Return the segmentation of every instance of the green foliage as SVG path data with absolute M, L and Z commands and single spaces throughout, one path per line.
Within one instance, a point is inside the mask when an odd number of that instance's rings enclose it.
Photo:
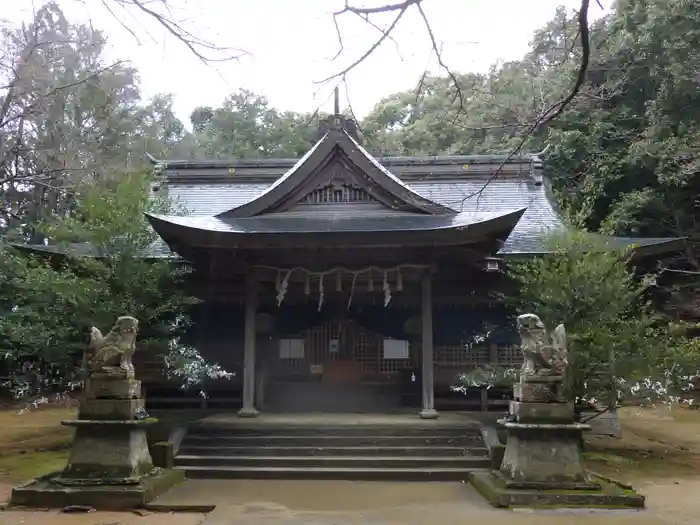
M 148 198 L 149 177 L 141 172 L 122 173 L 118 183 L 84 184 L 79 187 L 71 216 L 53 216 L 38 228 L 69 253 L 52 257 L 28 255 L 15 249 L 4 249 L 0 274 L 3 292 L 0 319 L 0 350 L 15 363 L 31 363 L 37 375 L 35 389 L 39 391 L 45 381 L 63 388 L 75 379 L 91 325 L 107 331 L 118 316 L 128 314 L 140 320 L 142 351 L 167 353 L 172 338 L 177 338 L 187 327 L 186 314 L 196 300 L 183 292 L 183 280 L 189 269 L 164 260 L 146 260 L 140 255 L 155 241 L 155 234 L 147 225 L 143 211 L 164 211 L 168 204 Z M 92 252 L 90 256 L 70 250 L 77 242 L 79 247 L 89 247 Z
M 697 344 L 687 339 L 662 316 L 654 311 L 648 299 L 648 291 L 655 281 L 653 276 L 638 277 L 630 266 L 629 253 L 613 249 L 589 234 L 580 233 L 552 237 L 550 253 L 536 259 L 512 263 L 510 269 L 519 287 L 519 293 L 513 300 L 520 313 L 530 312 L 538 314 L 550 329 L 562 322 L 567 330 L 570 356 L 569 388 L 574 398 L 609 402 L 620 394 L 648 397 L 650 393 L 642 390 L 641 383 L 664 380 L 664 397 L 679 395 L 681 389 L 687 386 L 688 377 L 697 371 Z M 618 383 L 627 386 L 619 390 Z
M 481 387 L 485 387 L 489 389 L 494 387 L 499 388 L 507 388 L 511 387 L 517 382 L 519 375 L 519 369 L 509 368 L 489 364 L 477 367 L 467 373 L 463 373 L 459 375 L 458 385 L 453 386 L 452 390 L 455 391 L 465 393 L 468 388 Z
M 228 96 L 220 108 L 202 107 L 197 108 L 190 114 L 199 155 L 209 158 L 293 158 L 302 156 L 315 144 L 317 128 L 316 122 L 312 122 L 309 115 L 303 115 L 292 112 L 282 112 L 270 107 L 266 99 L 249 91 L 242 89 Z

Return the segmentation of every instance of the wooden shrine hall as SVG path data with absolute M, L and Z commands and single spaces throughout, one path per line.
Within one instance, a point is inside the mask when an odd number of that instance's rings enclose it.
M 354 122 L 337 113 L 324 120 L 317 143 L 300 159 L 216 161 L 154 161 L 157 179 L 153 189 L 188 210 L 180 215 L 148 215 L 148 220 L 163 241 L 151 255 L 178 256 L 193 264 L 192 291 L 204 300 L 196 314 L 192 342 L 204 357 L 237 374 L 233 379 L 205 386 L 213 402 L 217 391 L 240 389 L 239 416 L 253 417 L 260 411 L 372 412 L 414 405 L 421 418 L 437 418 L 436 396 L 449 399 L 457 375 L 482 365 L 517 366 L 520 360 L 516 337 L 507 328 L 510 314 L 499 297 L 512 285 L 498 263 L 506 257 L 536 255 L 546 251 L 546 234 L 565 228 L 551 201 L 538 155 L 494 156 L 399 157 L 375 158 L 360 145 Z M 640 257 L 677 249 L 678 239 L 608 239 L 616 247 L 634 244 Z M 167 382 L 146 379 L 151 394 Z

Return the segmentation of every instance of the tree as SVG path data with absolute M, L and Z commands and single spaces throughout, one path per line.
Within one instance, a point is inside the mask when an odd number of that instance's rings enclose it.
M 553 18 L 534 34 L 530 51 L 520 60 L 499 65 L 485 75 L 457 75 L 457 80 L 468 95 L 462 112 L 447 78 L 424 78 L 419 89 L 396 94 L 380 102 L 361 125 L 375 150 L 393 154 L 486 153 L 514 151 L 522 142 L 525 150 L 540 151 L 549 146 L 545 167 L 554 197 L 569 222 L 577 228 L 622 236 L 687 237 L 686 247 L 678 256 L 661 262 L 664 272 L 658 279 L 668 289 L 666 309 L 683 317 L 700 320 L 700 296 L 697 292 L 700 279 L 700 215 L 695 188 L 700 184 L 699 80 L 700 19 L 693 3 L 658 0 L 635 2 L 620 0 L 611 13 L 594 23 L 590 30 L 590 63 L 579 93 L 558 117 L 528 134 L 533 118 L 565 95 L 578 68 L 579 53 L 577 15 L 559 9 Z
M 150 197 L 148 190 L 151 178 L 140 172 L 126 172 L 101 182 L 81 185 L 69 215 L 54 215 L 39 225 L 39 229 L 67 255 L 37 256 L 5 248 L 0 268 L 0 279 L 3 291 L 0 308 L 0 349 L 16 368 L 30 371 L 31 378 L 14 375 L 22 380 L 14 386 L 17 394 L 38 393 L 49 387 L 60 389 L 67 388 L 77 380 L 90 326 L 109 327 L 119 315 L 133 315 L 140 320 L 140 344 L 143 352 L 158 352 L 164 356 L 163 366 L 189 384 L 199 383 L 207 377 L 228 377 L 227 373 L 215 364 L 206 364 L 195 350 L 180 344 L 180 337 L 189 327 L 189 308 L 198 301 L 184 292 L 182 281 L 189 271 L 187 267 L 167 261 L 144 259 L 144 252 L 156 239 L 156 235 L 147 225 L 143 211 L 166 212 L 169 204 Z
M 683 336 L 682 327 L 670 324 L 668 318 L 654 311 L 650 302 L 649 292 L 654 282 L 653 276 L 638 276 L 630 265 L 630 253 L 612 249 L 605 243 L 593 240 L 588 234 L 569 234 L 551 238 L 551 253 L 535 259 L 510 264 L 510 271 L 517 282 L 519 293 L 512 299 L 519 312 L 538 313 L 551 331 L 559 322 L 564 324 L 569 339 L 570 363 L 568 382 L 571 397 L 581 402 L 600 401 L 612 406 L 619 402 L 651 397 L 667 400 L 681 395 L 691 375 L 696 375 L 700 344 Z
M 49 2 L 36 12 L 34 19 L 27 27 L 2 27 L 0 38 L 3 51 L 0 61 L 0 232 L 11 232 L 19 239 L 39 242 L 41 235 L 31 228 L 43 218 L 68 211 L 76 185 L 91 180 L 119 174 L 125 169 L 140 169 L 147 163 L 146 154 L 149 149 L 158 154 L 193 156 L 191 140 L 183 125 L 173 114 L 171 96 L 159 95 L 142 105 L 135 70 L 121 63 L 106 63 L 103 57 L 106 41 L 101 32 L 89 26 L 70 24 L 56 2 Z
M 697 205 L 696 189 L 700 183 L 700 80 L 697 73 L 700 62 L 700 16 L 692 3 L 661 0 L 635 2 L 619 1 L 614 13 L 601 22 L 596 31 L 597 50 L 585 90 L 596 90 L 607 95 L 581 99 L 569 113 L 553 125 L 550 136 L 553 147 L 548 163 L 553 185 L 570 217 L 579 226 L 618 235 L 673 236 L 687 237 L 686 249 L 674 260 L 665 261 L 663 265 L 679 271 L 670 294 L 670 305 L 677 313 L 700 320 L 700 298 L 697 293 L 700 270 L 700 209 Z
M 310 115 L 303 115 L 292 112 L 281 112 L 269 107 L 268 101 L 263 97 L 246 90 L 239 90 L 228 97 L 220 108 L 199 107 L 194 110 L 191 117 L 198 153 L 210 158 L 291 158 L 303 156 L 313 145 L 316 139 L 317 128 Z

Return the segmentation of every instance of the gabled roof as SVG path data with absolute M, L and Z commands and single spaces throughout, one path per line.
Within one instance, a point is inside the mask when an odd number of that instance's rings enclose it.
M 220 218 L 245 218 L 288 209 L 316 188 L 334 183 L 333 178 L 339 176 L 345 180 L 339 181 L 363 190 L 375 200 L 384 204 L 387 208 L 398 211 L 436 215 L 455 214 L 456 210 L 426 198 L 409 187 L 373 157 L 341 127 L 329 129 L 314 146 L 285 173 L 257 196 L 243 204 L 216 214 Z

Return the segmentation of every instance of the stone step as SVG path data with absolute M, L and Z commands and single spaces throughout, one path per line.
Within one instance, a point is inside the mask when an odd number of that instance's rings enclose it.
M 180 455 L 212 455 L 235 456 L 371 456 L 436 456 L 457 457 L 461 456 L 480 457 L 488 457 L 488 451 L 487 447 L 479 447 L 471 446 L 467 449 L 459 446 L 221 446 L 199 445 L 187 445 L 180 448 Z
M 467 469 L 474 468 L 485 468 L 491 465 L 490 459 L 482 457 L 470 456 L 455 456 L 451 457 L 429 456 L 263 456 L 178 455 L 175 459 L 175 465 L 186 467 L 194 466 L 199 467 L 220 466 L 247 467 L 278 467 L 282 468 L 311 467 L 353 468 L 416 469 L 442 467 Z
M 462 427 L 430 425 L 426 426 L 392 425 L 381 426 L 373 425 L 313 425 L 309 426 L 291 425 L 283 425 L 247 426 L 243 424 L 235 425 L 193 424 L 188 427 L 189 435 L 225 436 L 229 435 L 259 437 L 274 435 L 301 436 L 311 436 L 316 437 L 320 435 L 329 436 L 339 435 L 348 436 L 362 436 L 366 435 L 389 436 L 416 436 L 433 435 L 461 437 L 466 436 L 478 436 L 480 432 L 480 427 Z
M 223 435 L 188 434 L 183 443 L 183 447 L 192 446 L 210 446 L 214 447 L 237 446 L 309 446 L 320 447 L 375 446 L 396 446 L 400 447 L 419 446 L 460 446 L 464 448 L 471 446 L 483 446 L 483 441 L 480 434 L 456 436 L 449 436 L 428 434 L 422 435 L 376 435 L 372 434 L 360 435 L 328 435 L 324 434 L 308 435 L 263 435 L 259 436 L 227 434 Z
M 488 468 L 433 467 L 417 468 L 391 468 L 353 467 L 273 467 L 265 466 L 249 467 L 222 466 L 176 466 L 176 470 L 185 470 L 187 478 L 192 479 L 299 479 L 322 480 L 383 481 L 466 481 L 470 472 L 488 471 Z

